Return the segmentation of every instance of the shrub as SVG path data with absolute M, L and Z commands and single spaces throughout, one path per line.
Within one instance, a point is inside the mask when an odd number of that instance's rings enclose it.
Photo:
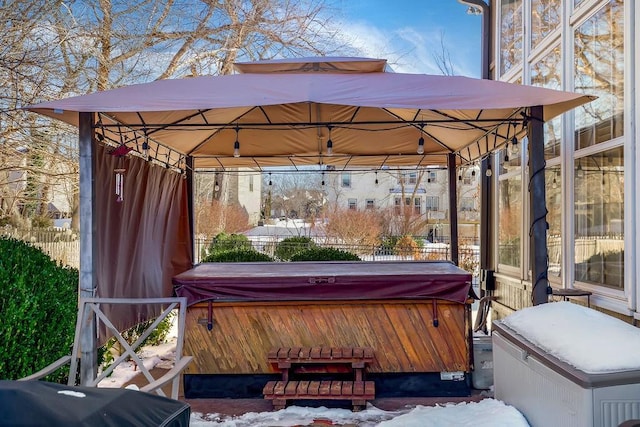
M 61 357 L 71 353 L 74 338 L 77 310 L 79 273 L 76 269 L 60 266 L 38 248 L 16 239 L 0 238 L 0 309 L 2 325 L 0 329 L 0 379 L 17 379 L 34 373 Z M 46 379 L 52 381 L 64 382 L 68 374 L 68 370 L 60 370 Z
M 314 247 L 300 252 L 291 257 L 291 261 L 295 262 L 300 261 L 360 261 L 361 259 L 356 255 L 350 252 L 345 251 L 329 247 L 329 248 Z
M 304 250 L 317 247 L 311 238 L 307 237 L 299 236 L 301 237 L 295 237 L 287 238 L 279 242 L 276 247 L 275 252 L 275 256 L 279 259 L 283 261 L 290 261 L 292 256 Z
M 396 243 L 394 248 L 394 252 L 398 255 L 405 257 L 415 257 L 419 255 L 419 246 L 417 242 L 410 236 L 402 236 Z
M 245 250 L 241 249 L 237 250 L 222 251 L 210 254 L 201 260 L 203 262 L 270 262 L 275 261 L 270 256 L 253 250 Z
M 220 233 L 215 236 L 210 246 L 209 245 L 207 256 L 221 252 L 239 250 L 251 250 L 252 246 L 250 241 L 245 235 L 239 234 L 234 234 Z

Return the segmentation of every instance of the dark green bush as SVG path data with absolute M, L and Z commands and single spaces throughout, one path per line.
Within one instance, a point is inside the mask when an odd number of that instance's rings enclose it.
M 77 311 L 78 285 L 79 275 L 76 269 L 60 266 L 39 249 L 19 240 L 4 238 L 0 238 L 0 314 L 2 323 L 0 329 L 0 379 L 15 379 L 29 375 L 41 369 L 63 356 L 71 353 L 74 336 Z M 63 382 L 69 371 L 61 369 L 47 380 Z
M 203 259 L 202 262 L 270 262 L 275 261 L 270 256 L 253 250 L 244 250 L 235 250 L 223 251 L 210 254 Z
M 317 247 L 315 248 L 311 248 L 298 253 L 292 256 L 291 261 L 295 262 L 300 261 L 360 261 L 361 259 L 356 255 L 352 253 L 334 248 L 323 248 Z
M 290 261 L 292 256 L 304 250 L 317 247 L 311 238 L 302 236 L 297 237 L 293 237 L 287 238 L 279 242 L 276 247 L 275 252 L 275 256 L 279 259 L 283 261 Z
M 211 244 L 208 248 L 208 255 L 217 254 L 215 253 L 237 250 L 251 250 L 252 246 L 250 241 L 245 235 L 239 234 L 228 234 L 223 232 L 215 236 Z

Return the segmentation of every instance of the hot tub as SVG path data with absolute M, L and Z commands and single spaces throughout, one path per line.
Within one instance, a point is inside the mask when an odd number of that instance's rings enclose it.
M 188 297 L 189 305 L 187 316 L 184 352 L 195 357 L 185 374 L 185 396 L 189 398 L 202 397 L 257 397 L 266 381 L 277 378 L 277 371 L 266 359 L 270 349 L 282 347 L 372 347 L 375 353 L 374 361 L 367 368 L 368 378 L 376 381 L 376 395 L 381 396 L 467 396 L 470 392 L 469 374 L 472 362 L 469 292 L 472 275 L 448 262 L 406 262 L 206 263 L 174 277 L 176 295 Z

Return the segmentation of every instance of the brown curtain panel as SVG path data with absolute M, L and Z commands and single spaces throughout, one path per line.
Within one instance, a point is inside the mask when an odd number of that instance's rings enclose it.
M 192 267 L 192 237 L 189 231 L 187 185 L 183 175 L 133 156 L 118 157 L 110 154 L 108 147 L 97 145 L 96 150 L 96 166 L 95 177 L 96 191 L 95 204 L 97 221 L 96 240 L 97 272 L 97 296 L 105 298 L 148 298 L 173 296 L 172 277 Z M 111 321 L 122 331 L 138 323 L 156 317 L 160 311 L 160 306 L 114 306 L 104 308 Z M 123 201 L 117 202 L 115 169 L 124 169 L 124 184 Z M 106 337 L 103 329 L 100 333 L 102 343 Z

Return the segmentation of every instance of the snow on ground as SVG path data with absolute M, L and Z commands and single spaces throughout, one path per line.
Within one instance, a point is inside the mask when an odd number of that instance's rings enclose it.
M 568 302 L 555 302 L 522 309 L 502 319 L 503 324 L 512 329 L 537 346 L 561 360 L 587 373 L 600 373 L 640 369 L 640 329 L 613 317 L 589 308 Z
M 324 422 L 342 425 L 354 425 L 360 427 L 445 427 L 459 426 L 480 427 L 511 427 L 528 426 L 524 416 L 512 407 L 493 399 L 485 399 L 479 402 L 452 404 L 432 407 L 420 406 L 398 411 L 384 411 L 370 405 L 363 411 L 355 412 L 345 409 L 312 408 L 292 406 L 280 411 L 257 413 L 248 413 L 238 417 L 220 417 L 216 414 L 205 415 L 192 413 L 190 426 L 199 427 L 219 426 L 226 427 L 285 427 L 309 425 L 315 422 L 320 423 Z
M 249 413 L 239 416 L 230 416 L 215 414 L 192 413 L 190 423 L 191 427 L 287 427 L 311 425 L 315 422 L 338 425 L 351 425 L 359 427 L 450 427 L 457 426 L 492 427 L 496 426 L 507 427 L 529 427 L 522 414 L 514 408 L 494 399 L 488 398 L 478 402 L 448 404 L 434 407 L 418 406 L 396 411 L 384 411 L 369 404 L 365 410 L 359 412 L 343 409 L 290 406 L 283 410 L 257 413 Z M 171 339 L 167 344 L 151 347 L 145 347 L 141 355 L 144 364 L 149 369 L 159 364 L 170 362 L 175 350 L 175 340 Z M 114 374 L 100 382 L 99 387 L 121 387 L 141 372 L 130 362 L 124 362 L 114 370 Z

